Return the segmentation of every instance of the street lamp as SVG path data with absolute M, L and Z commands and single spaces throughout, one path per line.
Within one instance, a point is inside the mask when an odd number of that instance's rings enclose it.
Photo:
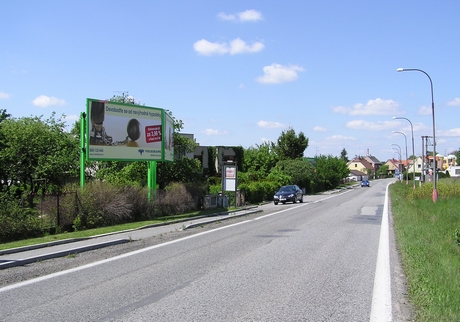
M 389 145 L 394 145 L 398 147 L 399 149 L 399 155 L 400 159 L 399 157 L 400 161 L 399 159 L 398 171 L 401 172 L 401 165 L 402 161 L 400 160 L 402 160 L 401 151 L 401 147 L 397 144 L 391 144 Z M 392 148 L 395 149 L 397 148 Z
M 401 134 L 405 137 L 405 141 L 406 155 L 406 162 L 408 165 L 407 155 L 408 157 L 407 148 L 407 139 L 406 135 L 402 132 L 397 131 L 393 131 L 393 133 L 397 133 Z M 406 173 L 406 185 L 408 185 L 408 173 Z
M 433 202 L 436 202 L 438 198 L 437 184 L 437 176 L 436 169 L 437 171 L 436 160 L 436 149 L 435 128 L 435 108 L 434 101 L 433 88 L 433 84 L 430 76 L 424 71 L 420 69 L 410 68 L 399 68 L 398 67 L 397 72 L 410 71 L 416 71 L 424 73 L 428 78 L 430 82 L 431 89 L 432 111 L 432 120 L 433 142 L 433 176 L 434 174 L 433 183 L 434 183 L 433 190 L 432 198 Z
M 412 154 L 416 159 L 415 153 L 414 138 L 413 131 L 413 127 L 412 123 L 408 118 L 402 117 L 393 117 L 393 119 L 403 119 L 407 120 L 410 124 L 411 128 L 412 140 Z M 415 179 L 415 163 L 413 166 L 413 186 L 414 190 L 416 188 Z M 422 175 L 423 173 L 423 155 L 422 157 Z

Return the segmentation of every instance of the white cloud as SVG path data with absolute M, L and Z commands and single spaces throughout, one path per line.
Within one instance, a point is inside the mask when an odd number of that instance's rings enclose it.
M 460 128 L 456 128 L 452 129 L 443 131 L 439 131 L 438 134 L 438 135 L 442 136 L 451 137 L 460 137 Z M 438 136 L 436 142 L 438 143 Z
M 257 124 L 258 127 L 271 129 L 276 128 L 284 128 L 287 126 L 283 124 L 278 122 L 268 121 L 260 120 L 262 121 L 258 121 Z
M 65 118 L 65 120 L 69 122 L 73 121 L 77 121 L 80 120 L 80 116 L 78 115 L 66 115 Z
M 357 138 L 351 137 L 349 137 L 341 135 L 334 135 L 325 139 L 328 141 L 355 141 L 356 139 Z
M 49 97 L 44 95 L 40 95 L 32 101 L 33 105 L 45 108 L 47 107 L 54 106 L 62 106 L 66 105 L 66 103 L 64 99 L 60 99 L 55 97 Z
M 396 122 L 392 121 L 388 121 L 370 122 L 362 120 L 355 120 L 346 123 L 346 127 L 351 129 L 364 130 L 370 130 L 377 131 L 388 130 L 394 128 Z
M 456 98 L 452 100 L 447 103 L 447 106 L 460 106 L 460 98 Z
M 253 53 L 258 52 L 264 49 L 264 44 L 260 42 L 255 42 L 255 43 L 251 45 L 247 45 L 244 41 L 239 38 L 233 40 L 230 44 L 230 46 L 229 51 L 231 55 L 245 53 Z
M 432 114 L 432 110 L 431 107 L 423 106 L 419 108 L 418 113 L 420 115 L 430 115 Z
M 194 48 L 199 54 L 207 56 L 216 55 L 222 55 L 228 52 L 228 46 L 224 43 L 212 43 L 204 39 L 203 39 L 194 43 Z
M 228 135 L 228 132 L 224 131 L 217 130 L 213 129 L 207 129 L 205 130 L 200 132 L 206 135 L 214 136 L 223 135 Z
M 231 14 L 226 14 L 222 12 L 217 15 L 221 20 L 232 21 L 236 20 L 237 17 L 235 15 Z
M 365 104 L 360 103 L 356 104 L 352 107 L 337 106 L 332 109 L 336 113 L 354 115 L 392 115 L 403 114 L 399 109 L 399 103 L 392 100 L 385 100 L 378 98 L 374 100 L 370 100 Z
M 239 38 L 236 38 L 229 43 L 231 44 L 223 43 L 213 43 L 208 41 L 204 39 L 198 41 L 194 43 L 194 50 L 200 54 L 205 56 L 220 55 L 228 54 L 233 55 L 238 54 L 259 52 L 265 48 L 264 44 L 260 42 L 256 42 L 251 45 L 245 44 L 247 43 Z
M 10 95 L 8 93 L 0 92 L 0 99 L 9 99 L 10 97 Z
M 264 75 L 257 78 L 257 82 L 265 84 L 275 84 L 294 81 L 298 79 L 298 72 L 303 72 L 304 70 L 302 67 L 294 65 L 292 66 L 285 66 L 278 64 L 274 64 L 263 67 Z
M 261 12 L 254 10 L 245 10 L 247 11 L 240 12 L 236 14 L 233 14 L 219 13 L 218 16 L 221 20 L 232 21 L 244 22 L 251 21 L 256 21 L 264 19 L 261 13 Z
M 313 130 L 316 132 L 326 132 L 327 130 L 326 128 L 318 126 L 315 126 Z

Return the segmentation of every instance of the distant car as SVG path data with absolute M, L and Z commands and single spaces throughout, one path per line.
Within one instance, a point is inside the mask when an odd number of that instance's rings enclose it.
M 280 202 L 284 204 L 287 202 L 291 202 L 295 203 L 298 201 L 303 202 L 303 193 L 301 189 L 296 185 L 290 185 L 286 186 L 283 186 L 278 190 L 274 196 L 274 204 L 276 205 Z
M 370 187 L 370 184 L 368 180 L 363 180 L 361 183 L 361 187 Z

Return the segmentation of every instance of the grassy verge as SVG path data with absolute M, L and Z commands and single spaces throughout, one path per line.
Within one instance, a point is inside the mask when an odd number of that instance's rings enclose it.
M 431 197 L 432 185 L 427 184 L 414 193 L 412 187 L 408 187 L 403 183 L 397 183 L 390 186 L 391 205 L 398 244 L 401 254 L 404 268 L 408 281 L 410 299 L 416 309 L 417 321 L 460 321 L 460 197 L 457 193 L 460 183 L 444 182 L 440 181 L 438 187 L 440 197 L 436 203 L 432 202 Z M 446 198 L 442 196 L 450 196 Z
M 234 208 L 223 209 L 213 208 L 215 209 L 210 209 L 172 216 L 160 217 L 153 220 L 129 223 L 106 227 L 85 230 L 73 232 L 67 232 L 35 238 L 0 244 L 0 250 L 8 249 L 39 244 L 44 243 L 73 238 L 81 238 L 110 233 L 118 232 L 126 230 L 135 229 L 150 225 L 166 223 L 170 223 L 200 216 L 207 216 L 227 210 L 234 210 Z

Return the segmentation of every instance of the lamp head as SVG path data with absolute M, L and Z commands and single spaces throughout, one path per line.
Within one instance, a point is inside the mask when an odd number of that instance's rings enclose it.
M 404 70 L 404 68 L 397 68 L 397 72 L 403 72 Z

